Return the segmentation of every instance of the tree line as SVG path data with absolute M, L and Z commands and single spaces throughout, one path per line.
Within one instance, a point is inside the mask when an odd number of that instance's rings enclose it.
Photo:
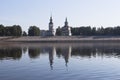
M 38 27 L 34 26 L 30 26 L 28 30 L 28 35 L 27 32 L 23 31 L 22 30 L 22 29 L 20 25 L 6 26 L 5 26 L 1 24 L 0 27 L 0 36 L 40 36 L 40 29 Z
M 109 27 L 103 28 L 105 27 L 98 27 L 100 28 L 96 27 L 86 26 L 82 26 L 80 27 L 71 27 L 71 30 L 72 36 L 119 36 L 120 34 L 120 26 L 113 27 Z M 39 27 L 35 26 L 31 26 L 28 28 L 28 32 L 24 31 L 22 31 L 22 29 L 20 25 L 6 26 L 5 26 L 1 24 L 0 27 L 0 36 L 40 36 L 40 31 Z M 62 32 L 60 27 L 59 26 L 56 30 L 56 36 L 61 36 L 61 32 Z
M 79 27 L 71 27 L 71 30 L 72 36 L 119 36 L 120 34 L 120 26 L 112 27 L 105 27 L 107 28 L 101 27 L 97 28 L 97 27 L 86 26 L 83 26 Z M 56 35 L 61 36 L 61 29 L 59 26 L 56 30 Z
M 22 32 L 22 30 L 20 26 L 18 25 L 8 26 L 4 27 L 3 25 L 0 25 L 0 36 L 21 36 Z
M 105 27 L 98 27 L 100 28 L 93 27 L 93 28 L 89 26 L 85 27 L 81 27 L 75 28 L 71 28 L 72 35 L 81 35 L 92 36 L 96 35 L 94 36 L 116 36 L 120 35 L 120 26 L 113 27 L 109 27 L 103 28 Z

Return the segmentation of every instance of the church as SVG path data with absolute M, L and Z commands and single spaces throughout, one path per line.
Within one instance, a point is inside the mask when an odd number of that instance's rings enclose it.
M 50 17 L 49 28 L 47 36 L 55 36 L 55 32 L 53 27 L 53 23 L 52 16 Z
M 66 18 L 64 26 L 61 28 L 61 36 L 71 36 L 71 29 L 69 25 L 68 24 L 67 18 Z
M 52 16 L 50 18 L 49 26 L 48 24 L 49 29 L 47 30 L 40 30 L 40 36 L 55 36 L 55 32 L 53 27 L 53 23 Z
M 54 26 L 52 16 L 50 17 L 50 21 L 48 25 L 49 29 L 47 30 L 41 30 L 40 32 L 40 36 L 55 36 Z M 68 24 L 67 18 L 66 17 L 64 26 L 60 28 L 61 34 L 61 36 L 71 36 L 71 29 L 69 25 Z

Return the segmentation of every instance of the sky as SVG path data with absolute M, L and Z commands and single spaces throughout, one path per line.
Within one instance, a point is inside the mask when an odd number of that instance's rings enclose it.
M 40 29 L 44 29 L 47 30 L 48 28 L 49 19 L 52 13 L 53 18 L 54 28 L 57 28 L 59 25 L 60 27 L 64 26 L 65 19 L 66 17 L 68 18 L 69 26 L 76 27 L 84 26 L 101 27 L 101 26 L 106 27 L 112 27 L 120 25 L 120 0 L 0 0 L 0 24 L 2 24 L 6 26 L 17 25 L 21 25 L 22 29 L 26 31 L 28 30 L 29 26 L 34 26 L 34 25 L 40 28 Z

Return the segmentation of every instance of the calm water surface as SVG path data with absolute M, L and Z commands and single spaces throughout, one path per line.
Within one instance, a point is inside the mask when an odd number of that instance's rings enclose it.
M 21 44 L 15 45 L 11 44 L 7 45 L 0 45 L 0 80 L 120 80 L 120 45 L 118 44 L 93 44 L 95 43 L 87 44 L 35 44 L 31 43 L 33 44 Z

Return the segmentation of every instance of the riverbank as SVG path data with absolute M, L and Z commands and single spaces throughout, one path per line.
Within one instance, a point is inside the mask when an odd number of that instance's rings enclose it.
M 0 37 L 0 42 L 32 42 L 36 43 L 34 42 L 38 43 L 36 42 L 42 43 L 46 43 L 53 42 L 51 43 L 63 42 L 68 43 L 66 42 L 70 43 L 69 42 L 73 43 L 82 42 L 80 43 L 85 42 L 89 42 L 87 43 L 92 42 L 97 42 L 95 43 L 100 42 L 120 42 L 120 36 L 61 36 L 47 37 L 33 36 L 29 37 L 31 36 L 26 36 L 28 37 Z

